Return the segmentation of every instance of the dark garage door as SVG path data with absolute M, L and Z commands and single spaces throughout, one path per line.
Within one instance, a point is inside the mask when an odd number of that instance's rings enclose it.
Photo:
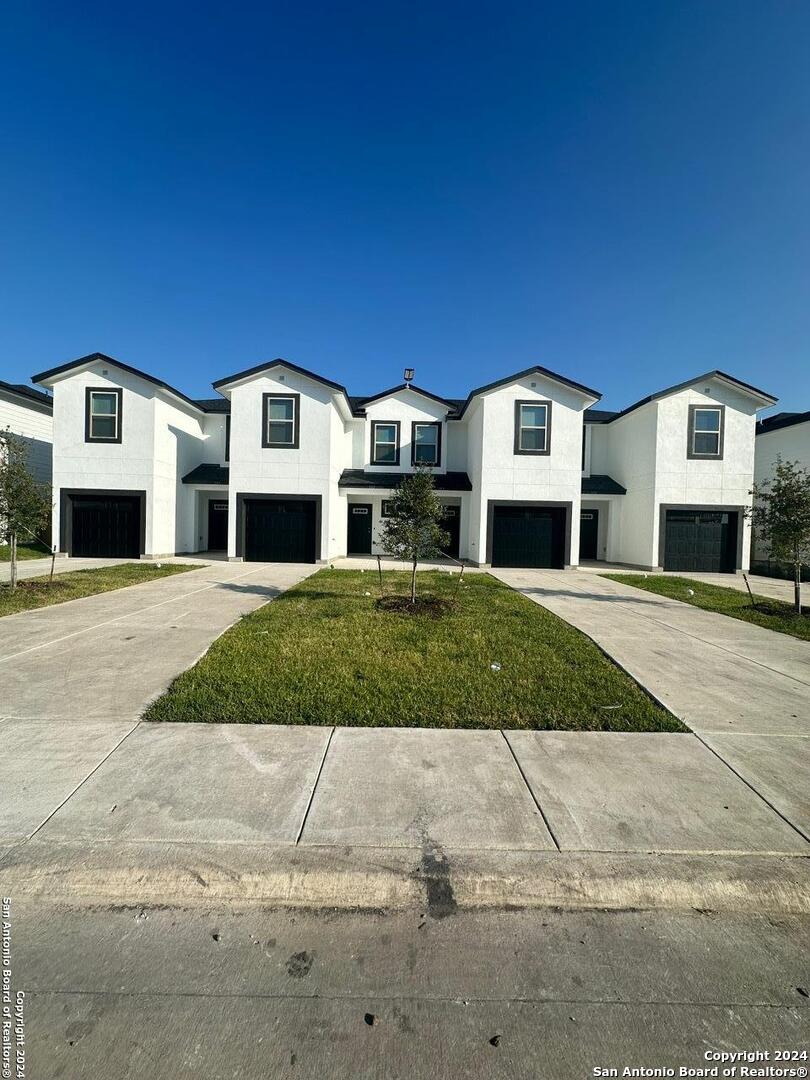
M 139 496 L 83 496 L 73 495 L 71 499 L 71 536 L 68 553 L 73 556 L 94 557 L 138 557 L 140 553 L 142 503 Z
M 244 558 L 248 561 L 291 562 L 316 562 L 316 500 L 249 499 L 245 501 L 245 543 Z
M 516 506 L 498 506 L 494 508 L 491 563 L 495 567 L 527 567 L 564 568 L 565 531 L 565 510 L 561 508 Z
M 679 510 L 666 511 L 664 570 L 683 571 L 732 572 L 736 569 L 738 512 Z

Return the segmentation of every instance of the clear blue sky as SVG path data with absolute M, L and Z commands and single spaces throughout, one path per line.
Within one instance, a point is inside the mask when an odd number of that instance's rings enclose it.
M 352 393 L 370 393 L 399 381 L 405 364 L 416 367 L 417 383 L 450 396 L 537 362 L 602 390 L 608 408 L 716 366 L 781 396 L 783 408 L 810 409 L 810 4 L 804 0 L 582 3 L 341 3 L 196 4 L 11 2 L 0 13 L 0 97 L 3 107 L 0 183 L 0 378 L 23 381 L 37 371 L 98 349 L 163 378 L 195 396 L 210 395 L 211 380 L 279 355 L 345 383 Z

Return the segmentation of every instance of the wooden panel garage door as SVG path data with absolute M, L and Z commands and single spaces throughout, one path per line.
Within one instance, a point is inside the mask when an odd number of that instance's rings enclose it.
M 71 500 L 71 531 L 69 554 L 73 556 L 99 557 L 137 558 L 140 553 L 141 523 L 142 504 L 139 496 L 87 495 L 72 495 Z
M 491 563 L 493 567 L 518 567 L 563 568 L 565 543 L 565 508 L 515 506 L 494 506 Z
M 314 563 L 316 559 L 316 500 L 250 499 L 245 499 L 245 544 L 244 557 L 246 561 L 291 562 L 305 562 Z
M 738 513 L 722 511 L 700 511 L 685 509 L 674 509 L 666 511 L 664 569 L 678 571 L 732 572 L 736 569 Z

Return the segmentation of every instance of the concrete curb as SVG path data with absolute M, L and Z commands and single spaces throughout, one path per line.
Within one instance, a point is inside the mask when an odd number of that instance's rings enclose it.
M 0 865 L 0 893 L 8 896 L 70 906 L 129 905 L 158 906 L 212 905 L 415 911 L 441 917 L 467 910 L 528 909 L 664 909 L 756 914 L 810 914 L 810 858 L 757 855 L 675 855 L 491 851 L 483 852 L 364 848 L 259 847 L 235 844 L 206 845 L 141 843 L 95 844 L 29 842 L 9 851 Z

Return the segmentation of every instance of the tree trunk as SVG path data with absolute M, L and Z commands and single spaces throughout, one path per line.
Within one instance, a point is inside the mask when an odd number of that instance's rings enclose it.
M 801 596 L 801 575 L 802 563 L 799 561 L 794 563 L 794 599 L 795 611 L 797 615 L 801 615 L 802 611 Z
M 12 532 L 10 536 L 9 555 L 10 553 L 10 587 L 13 591 L 17 586 L 17 537 L 16 532 Z
M 413 562 L 411 584 L 411 603 L 415 603 L 416 595 L 416 583 L 417 565 L 417 561 L 415 558 Z

